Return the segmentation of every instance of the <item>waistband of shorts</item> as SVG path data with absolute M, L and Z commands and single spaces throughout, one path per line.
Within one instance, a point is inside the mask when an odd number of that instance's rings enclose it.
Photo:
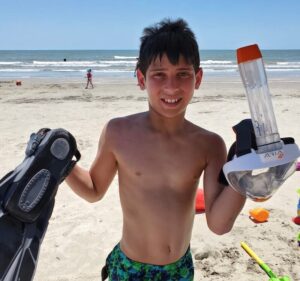
M 148 265 L 162 267 L 170 266 L 179 264 L 186 261 L 186 260 L 191 258 L 190 245 L 189 246 L 186 251 L 184 255 L 180 258 L 174 262 L 170 263 L 171 264 L 160 265 L 145 263 L 137 261 L 134 260 L 126 256 L 126 255 L 122 250 L 120 246 L 120 243 L 119 243 L 114 247 L 113 251 L 118 251 L 121 256 L 126 259 L 133 263 L 143 265 Z

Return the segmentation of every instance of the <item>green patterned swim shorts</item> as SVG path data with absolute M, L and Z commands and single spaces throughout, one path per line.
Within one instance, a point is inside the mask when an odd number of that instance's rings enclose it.
M 106 260 L 106 267 L 102 271 L 102 279 L 104 281 L 103 272 L 106 271 L 110 281 L 192 281 L 194 274 L 194 270 L 192 257 L 189 248 L 184 256 L 177 261 L 173 263 L 165 265 L 155 265 L 143 263 L 132 260 L 125 255 L 120 248 L 119 244 L 114 247 L 114 248 L 108 256 Z

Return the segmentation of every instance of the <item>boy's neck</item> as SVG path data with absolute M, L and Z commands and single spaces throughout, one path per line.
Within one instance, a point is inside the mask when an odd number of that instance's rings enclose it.
M 185 122 L 185 116 L 184 118 L 185 113 L 182 114 L 172 118 L 168 118 L 163 116 L 159 114 L 153 110 L 149 110 L 148 114 L 149 118 L 149 121 L 152 128 L 161 133 L 171 135 L 179 133 L 183 129 Z

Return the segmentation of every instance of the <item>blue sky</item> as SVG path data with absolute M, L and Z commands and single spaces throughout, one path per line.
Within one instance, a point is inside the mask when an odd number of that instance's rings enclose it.
M 180 17 L 186 20 L 195 33 L 199 44 L 200 49 L 235 49 L 243 45 L 258 43 L 262 49 L 300 49 L 300 0 L 294 0 L 211 0 L 75 0 L 7 0 L 0 3 L 0 50 L 30 49 L 139 49 L 139 41 L 143 28 L 167 17 L 174 19 Z

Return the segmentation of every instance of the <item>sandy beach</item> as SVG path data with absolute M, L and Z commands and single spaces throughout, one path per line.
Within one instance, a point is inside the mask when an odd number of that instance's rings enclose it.
M 112 118 L 148 110 L 146 91 L 139 91 L 134 77 L 118 79 L 98 78 L 94 80 L 95 88 L 86 90 L 84 79 L 22 79 L 22 86 L 16 86 L 14 79 L 0 79 L 0 128 L 1 132 L 0 145 L 0 178 L 23 160 L 26 144 L 31 133 L 43 127 L 56 128 L 62 127 L 70 131 L 75 137 L 82 155 L 80 165 L 88 169 L 96 153 L 100 133 L 104 125 Z M 296 191 L 300 186 L 300 173 L 298 172 L 288 179 L 270 200 L 263 203 L 256 203 L 249 200 L 238 217 L 232 232 L 222 236 L 215 235 L 207 227 L 204 213 L 195 217 L 191 246 L 195 268 L 195 280 L 217 281 L 222 280 L 259 281 L 268 280 L 268 276 L 255 264 L 240 246 L 241 241 L 247 242 L 252 248 L 270 267 L 277 275 L 288 275 L 295 281 L 300 281 L 300 249 L 295 238 L 300 230 L 291 220 L 296 215 L 298 198 Z M 116 177 L 102 201 L 93 204 L 87 203 L 75 195 L 65 183 L 60 185 L 56 198 L 56 204 L 41 249 L 34 281 L 99 281 L 101 269 L 109 252 L 120 239 L 122 226 L 122 215 L 118 195 L 118 181 Z M 238 76 L 224 77 L 205 76 L 202 85 L 196 92 L 186 114 L 186 118 L 198 125 L 221 135 L 229 148 L 235 137 L 231 127 L 243 119 L 251 117 L 242 82 Z M 292 136 L 300 145 L 300 78 L 286 77 L 269 79 L 280 137 Z M 263 207 L 270 211 L 269 221 L 258 225 L 249 219 L 249 210 L 255 207 Z

